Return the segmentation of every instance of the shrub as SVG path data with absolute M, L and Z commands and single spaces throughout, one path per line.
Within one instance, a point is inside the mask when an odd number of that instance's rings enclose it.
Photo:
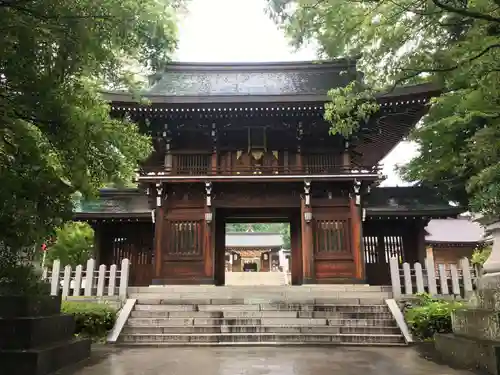
M 62 305 L 62 312 L 65 314 L 73 315 L 76 323 L 75 332 L 76 335 L 81 335 L 85 337 L 89 337 L 94 340 L 98 340 L 102 338 L 113 328 L 116 318 L 117 313 L 115 309 L 105 304 L 64 301 Z
M 463 304 L 458 302 L 434 299 L 429 296 L 421 293 L 416 300 L 410 303 L 405 306 L 405 318 L 413 335 L 420 340 L 427 341 L 433 339 L 434 333 L 452 333 L 451 315 L 453 311 L 463 306 Z
M 489 257 L 492 249 L 490 245 L 486 247 L 478 249 L 475 249 L 472 255 L 471 262 L 474 266 L 482 267 L 486 261 Z

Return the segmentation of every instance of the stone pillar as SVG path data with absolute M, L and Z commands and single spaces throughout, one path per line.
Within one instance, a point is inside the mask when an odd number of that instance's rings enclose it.
M 462 367 L 475 368 L 481 371 L 496 375 L 500 373 L 500 237 L 500 221 L 487 225 L 487 231 L 493 236 L 493 243 L 491 255 L 484 265 L 484 273 L 479 280 L 475 300 L 469 302 L 469 307 L 462 309 L 458 309 L 452 313 L 452 323 L 453 335 L 435 334 L 435 345 L 442 358 L 451 363 Z
M 486 261 L 483 266 L 483 273 L 480 279 L 479 288 L 482 289 L 500 289 L 500 221 L 494 223 L 487 226 L 487 230 L 491 235 L 493 239 L 492 251 L 489 257 Z

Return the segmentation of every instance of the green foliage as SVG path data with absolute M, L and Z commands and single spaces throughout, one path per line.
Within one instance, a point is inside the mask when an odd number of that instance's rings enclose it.
M 330 127 L 330 134 L 334 135 L 339 134 L 348 137 L 354 132 L 358 130 L 361 124 L 367 123 L 374 114 L 379 110 L 379 106 L 375 100 L 374 94 L 368 90 L 360 86 L 358 82 L 354 81 L 347 86 L 330 90 L 328 94 L 331 101 L 325 104 L 325 119 L 335 126 Z
M 349 135 L 357 131 L 359 124 L 374 114 L 373 93 L 390 91 L 399 85 L 432 82 L 442 88 L 443 95 L 434 100 L 429 113 L 410 137 L 419 146 L 420 154 L 401 170 L 402 176 L 409 181 L 418 181 L 424 185 L 436 187 L 445 199 L 458 203 L 486 216 L 498 217 L 500 213 L 500 10 L 497 0 L 473 0 L 465 2 L 405 0 L 269 0 L 271 15 L 282 27 L 296 47 L 313 40 L 318 45 L 320 57 L 325 59 L 346 56 L 361 56 L 357 67 L 365 73 L 364 82 L 356 81 L 346 88 L 333 90 L 330 94 L 332 101 L 326 107 L 326 117 L 332 124 L 331 133 Z
M 66 223 L 61 227 L 56 229 L 56 241 L 47 248 L 47 259 L 48 265 L 52 264 L 53 260 L 58 259 L 61 261 L 61 266 L 71 265 L 73 268 L 79 265 L 85 264 L 88 259 L 92 257 L 93 253 L 94 237 L 94 232 L 88 223 L 70 221 Z
M 284 226 L 289 224 L 275 223 L 231 223 L 226 225 L 226 232 L 249 232 L 247 231 L 254 232 L 275 233 L 279 233 Z
M 473 265 L 482 267 L 491 254 L 492 249 L 490 245 L 486 247 L 478 249 L 475 249 L 472 255 L 471 262 Z
M 286 224 L 288 225 L 283 225 L 283 226 L 280 231 L 281 236 L 282 234 L 283 248 L 289 250 L 291 249 L 291 242 L 290 229 L 290 225 Z
M 108 331 L 112 329 L 116 320 L 117 314 L 115 309 L 106 304 L 96 303 L 89 303 L 69 301 L 64 301 L 62 304 L 62 312 L 65 314 L 72 315 L 75 319 L 76 326 L 75 329 L 75 334 L 91 338 L 94 340 L 99 340 L 105 337 Z
M 36 295 L 48 293 L 50 286 L 47 282 L 41 280 L 41 272 L 31 263 L 25 260 L 25 254 L 22 252 L 14 252 L 4 247 L 0 246 L 0 295 Z
M 287 223 L 231 223 L 226 225 L 226 232 L 253 232 L 276 233 L 280 233 L 282 237 L 283 243 L 283 248 L 287 249 L 291 249 L 290 236 L 290 225 Z
M 419 294 L 417 300 L 410 303 L 405 306 L 405 318 L 412 333 L 417 339 L 425 341 L 432 340 L 435 333 L 452 333 L 452 328 L 451 313 L 457 309 L 463 306 L 461 303 L 450 301 L 435 299 L 426 294 Z
M 79 1 L 35 0 L 15 1 L 7 0 L 0 3 L 0 114 L 1 120 L 0 139 L 0 243 L 8 255 L 10 267 L 24 267 L 43 239 L 72 215 L 72 194 L 77 191 L 89 196 L 104 184 L 130 181 L 138 162 L 145 159 L 151 152 L 150 138 L 140 133 L 137 126 L 125 118 L 110 118 L 110 105 L 103 99 L 101 92 L 104 88 L 136 89 L 140 83 L 135 68 L 151 72 L 163 69 L 176 45 L 176 9 L 183 2 L 178 0 L 83 0 Z

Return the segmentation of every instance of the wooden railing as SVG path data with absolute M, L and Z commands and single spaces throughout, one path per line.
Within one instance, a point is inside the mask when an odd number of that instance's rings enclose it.
M 192 176 L 215 175 L 322 175 L 353 173 L 378 173 L 380 169 L 379 166 L 367 166 L 354 165 L 347 167 L 335 162 L 335 158 L 324 158 L 307 156 L 303 158 L 303 165 L 298 165 L 294 164 L 290 165 L 233 165 L 227 166 L 213 165 L 212 153 L 183 153 L 172 155 L 172 167 L 168 168 L 161 166 L 150 166 L 142 168 L 145 173 L 159 173 L 171 175 Z

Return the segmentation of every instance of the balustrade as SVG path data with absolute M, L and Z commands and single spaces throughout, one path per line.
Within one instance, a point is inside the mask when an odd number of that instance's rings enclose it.
M 173 161 L 171 170 L 166 170 L 164 166 L 148 167 L 144 168 L 146 173 L 151 172 L 170 175 L 193 176 L 216 175 L 306 175 L 321 175 L 351 173 L 376 173 L 380 170 L 378 166 L 372 166 L 366 167 L 353 164 L 349 166 L 342 165 L 338 155 L 322 154 L 307 154 L 301 156 L 302 161 L 299 166 L 295 161 L 297 159 L 295 154 L 288 156 L 286 163 L 283 158 L 269 159 L 264 159 L 260 162 L 253 160 L 250 163 L 249 158 L 241 160 L 233 154 L 218 156 L 216 166 L 210 152 L 201 153 L 175 153 L 171 155 Z

